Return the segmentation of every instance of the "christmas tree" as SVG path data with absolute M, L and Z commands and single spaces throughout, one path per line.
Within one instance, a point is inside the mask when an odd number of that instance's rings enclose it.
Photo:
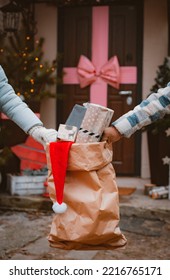
M 57 83 L 61 83 L 61 79 L 56 77 L 57 61 L 55 58 L 52 62 L 45 61 L 43 56 L 44 56 L 43 48 L 44 40 L 43 38 L 34 41 L 34 35 L 27 34 L 27 28 L 23 28 L 19 33 L 17 32 L 11 35 L 5 37 L 1 45 L 0 54 L 0 58 L 1 64 L 5 71 L 8 78 L 9 82 L 13 87 L 17 95 L 21 97 L 25 101 L 33 101 L 37 100 L 40 101 L 46 97 L 55 97 L 56 93 L 51 91 L 51 86 Z
M 156 83 L 152 86 L 151 91 L 151 93 L 155 93 L 161 88 L 163 88 L 167 86 L 167 85 L 170 81 L 170 57 L 165 57 L 162 65 L 158 66 L 158 70 L 156 71 L 157 77 L 156 75 L 155 81 Z M 148 126 L 147 126 L 142 130 L 150 130 L 154 134 L 162 133 L 163 132 L 170 127 L 170 117 L 169 115 L 165 115 L 164 118 L 158 120 L 154 122 Z
M 0 62 L 8 78 L 9 83 L 12 85 L 17 95 L 20 96 L 23 101 L 30 103 L 30 101 L 40 101 L 47 97 L 56 97 L 56 92 L 51 91 L 51 86 L 57 84 L 61 83 L 61 79 L 56 77 L 57 62 L 56 58 L 51 62 L 44 60 L 44 53 L 43 51 L 44 39 L 42 38 L 34 40 L 34 35 L 30 33 L 26 25 L 24 23 L 22 30 L 5 36 L 1 36 L 0 57 Z M 11 155 L 10 149 L 6 146 L 5 139 L 12 136 L 6 135 L 11 132 L 4 128 L 4 124 L 1 120 L 0 125 L 0 166 L 5 165 Z
M 155 81 L 156 83 L 152 86 L 151 91 L 154 92 L 158 92 L 156 91 L 160 88 L 162 88 L 166 87 L 167 83 L 170 82 L 170 57 L 165 57 L 163 64 L 158 67 L 157 74 L 157 78 L 156 76 Z

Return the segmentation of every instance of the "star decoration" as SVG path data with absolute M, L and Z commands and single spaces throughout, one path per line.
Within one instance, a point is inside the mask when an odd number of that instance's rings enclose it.
M 29 136 L 26 141 L 25 143 L 14 146 L 11 149 L 16 156 L 20 159 L 20 167 L 21 171 L 25 169 L 38 169 L 43 168 L 46 164 L 46 155 L 43 147 L 40 143 L 36 142 L 33 138 Z
M 166 130 L 165 131 L 167 137 L 170 136 L 170 127 Z
M 163 164 L 170 164 L 170 158 L 168 156 L 164 156 L 166 157 L 162 158 L 163 162 Z

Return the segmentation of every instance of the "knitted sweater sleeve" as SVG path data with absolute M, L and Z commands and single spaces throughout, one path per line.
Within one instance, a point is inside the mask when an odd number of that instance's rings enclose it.
M 165 88 L 161 89 L 159 89 L 157 93 L 152 93 L 148 98 L 144 100 L 132 110 L 122 116 L 118 119 L 112 123 L 112 126 L 115 126 L 120 133 L 124 136 L 128 138 L 134 133 L 138 130 L 145 126 L 146 126 L 159 119 L 163 118 L 166 114 L 170 114 L 170 82 Z
M 41 121 L 39 119 L 32 111 L 27 105 L 27 104 L 20 99 L 15 93 L 13 88 L 12 87 L 9 83 L 4 71 L 0 65 L 0 111 L 7 115 L 10 119 L 16 123 L 19 127 L 27 133 L 29 129 L 35 126 L 39 125 L 41 126 L 43 125 Z

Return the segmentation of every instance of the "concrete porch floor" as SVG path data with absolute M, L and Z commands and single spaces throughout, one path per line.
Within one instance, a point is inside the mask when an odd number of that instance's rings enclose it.
M 94 260 L 116 260 L 127 259 L 131 260 L 144 259 L 169 259 L 170 255 L 169 251 L 170 241 L 169 243 L 170 221 L 170 200 L 166 199 L 159 199 L 155 200 L 144 194 L 144 184 L 151 182 L 145 179 L 137 178 L 118 177 L 117 182 L 118 186 L 127 186 L 136 187 L 136 191 L 130 195 L 120 196 L 120 229 L 125 235 L 128 241 L 125 251 L 121 249 L 113 250 L 90 250 L 86 251 L 64 250 L 49 247 L 47 239 L 50 230 L 52 218 L 54 214 L 51 208 L 52 204 L 50 199 L 39 196 L 20 196 L 0 195 L 0 216 L 1 220 L 0 231 L 0 259 L 7 260 L 32 260 L 36 259 L 43 260 L 79 260 L 83 259 Z
M 164 199 L 153 199 L 147 195 L 144 194 L 144 185 L 150 183 L 150 179 L 143 179 L 139 177 L 117 177 L 116 180 L 118 187 L 135 187 L 136 189 L 132 194 L 128 195 L 119 195 L 120 212 L 122 215 L 129 216 L 133 215 L 138 216 L 149 217 L 152 219 L 158 218 L 168 220 L 170 224 L 170 201 L 168 198 Z M 17 196 L 19 195 L 12 196 L 8 194 L 0 194 L 0 210 L 15 210 L 24 211 L 22 210 L 31 211 L 29 210 L 51 211 L 52 203 L 50 198 L 46 198 L 41 195 Z
M 120 204 L 121 214 L 124 215 L 134 215 L 140 216 L 141 214 L 148 217 L 153 218 L 152 216 L 153 212 L 155 217 L 161 217 L 163 215 L 166 220 L 167 218 L 170 222 L 168 215 L 169 217 L 170 209 L 170 201 L 168 198 L 164 199 L 153 199 L 147 195 L 144 194 L 144 188 L 145 184 L 150 184 L 150 179 L 145 179 L 138 177 L 117 177 L 117 179 L 116 179 L 118 187 L 135 187 L 136 191 L 130 195 L 128 196 L 120 196 Z
M 126 187 L 126 186 L 129 187 L 136 187 L 138 189 L 143 189 L 145 184 L 149 184 L 150 182 L 150 178 L 147 178 L 143 179 L 145 178 L 135 177 L 116 177 L 117 185 L 121 187 L 121 186 Z

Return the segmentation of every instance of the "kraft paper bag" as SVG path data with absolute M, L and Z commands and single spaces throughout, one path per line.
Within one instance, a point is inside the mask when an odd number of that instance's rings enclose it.
M 86 250 L 113 249 L 124 246 L 127 242 L 125 237 L 121 232 L 119 225 L 120 216 L 119 215 L 119 200 L 118 191 L 115 179 L 115 172 L 111 163 L 112 159 L 112 151 L 111 146 L 107 146 L 105 142 L 87 143 L 76 143 L 72 144 L 69 154 L 68 165 L 65 181 L 64 190 L 64 201 L 68 207 L 65 213 L 55 215 L 52 222 L 51 230 L 48 237 L 50 244 L 50 246 L 62 249 L 71 250 Z M 54 202 L 56 198 L 54 182 L 52 173 L 49 152 L 49 146 L 47 146 L 47 162 L 49 171 L 48 180 L 48 187 L 51 200 Z

